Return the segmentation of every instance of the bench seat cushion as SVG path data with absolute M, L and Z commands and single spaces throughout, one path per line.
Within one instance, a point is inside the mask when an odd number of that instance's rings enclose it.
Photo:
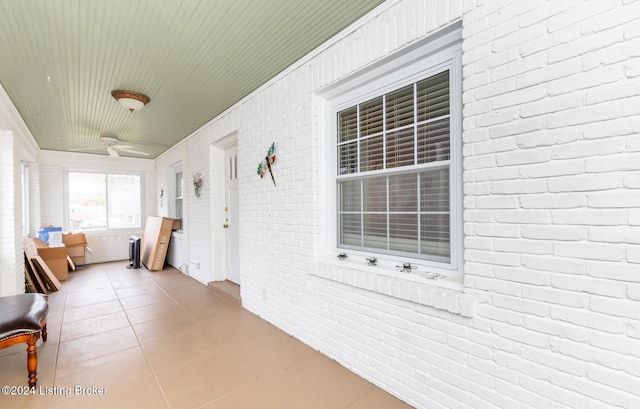
M 42 330 L 42 322 L 47 318 L 48 309 L 47 296 L 43 294 L 29 293 L 0 297 L 0 341 L 17 336 L 37 332 Z

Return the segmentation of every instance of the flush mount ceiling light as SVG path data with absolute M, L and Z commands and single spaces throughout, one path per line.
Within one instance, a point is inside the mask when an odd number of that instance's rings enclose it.
M 114 98 L 125 108 L 132 112 L 137 111 L 143 108 L 146 104 L 150 102 L 150 98 L 143 94 L 137 92 L 124 90 L 115 90 L 111 92 L 111 93 Z

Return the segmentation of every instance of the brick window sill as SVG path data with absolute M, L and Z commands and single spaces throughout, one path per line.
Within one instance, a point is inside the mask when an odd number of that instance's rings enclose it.
M 431 280 L 427 283 L 411 276 L 391 270 L 374 266 L 364 266 L 351 262 L 322 258 L 314 263 L 311 271 L 312 275 L 333 281 L 385 295 L 461 315 L 467 317 L 473 317 L 474 298 L 463 292 L 464 285 L 457 281 L 447 279 Z

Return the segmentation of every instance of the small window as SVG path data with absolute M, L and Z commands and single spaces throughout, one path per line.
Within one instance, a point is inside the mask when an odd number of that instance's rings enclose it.
M 182 171 L 176 171 L 175 176 L 175 219 L 183 219 L 183 175 Z
M 21 164 L 22 196 L 22 207 L 23 229 L 23 235 L 27 236 L 30 231 L 30 205 L 29 192 L 30 188 L 29 179 L 29 169 L 28 165 L 24 161 Z

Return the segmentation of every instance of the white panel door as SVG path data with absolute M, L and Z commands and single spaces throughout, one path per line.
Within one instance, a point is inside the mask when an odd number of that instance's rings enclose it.
M 238 167 L 237 147 L 233 147 L 225 150 L 225 166 L 226 170 L 225 195 L 225 222 L 224 226 L 226 231 L 225 237 L 226 241 L 226 271 L 227 279 L 237 284 L 240 284 L 239 255 L 239 250 L 238 199 L 238 177 L 237 173 Z

